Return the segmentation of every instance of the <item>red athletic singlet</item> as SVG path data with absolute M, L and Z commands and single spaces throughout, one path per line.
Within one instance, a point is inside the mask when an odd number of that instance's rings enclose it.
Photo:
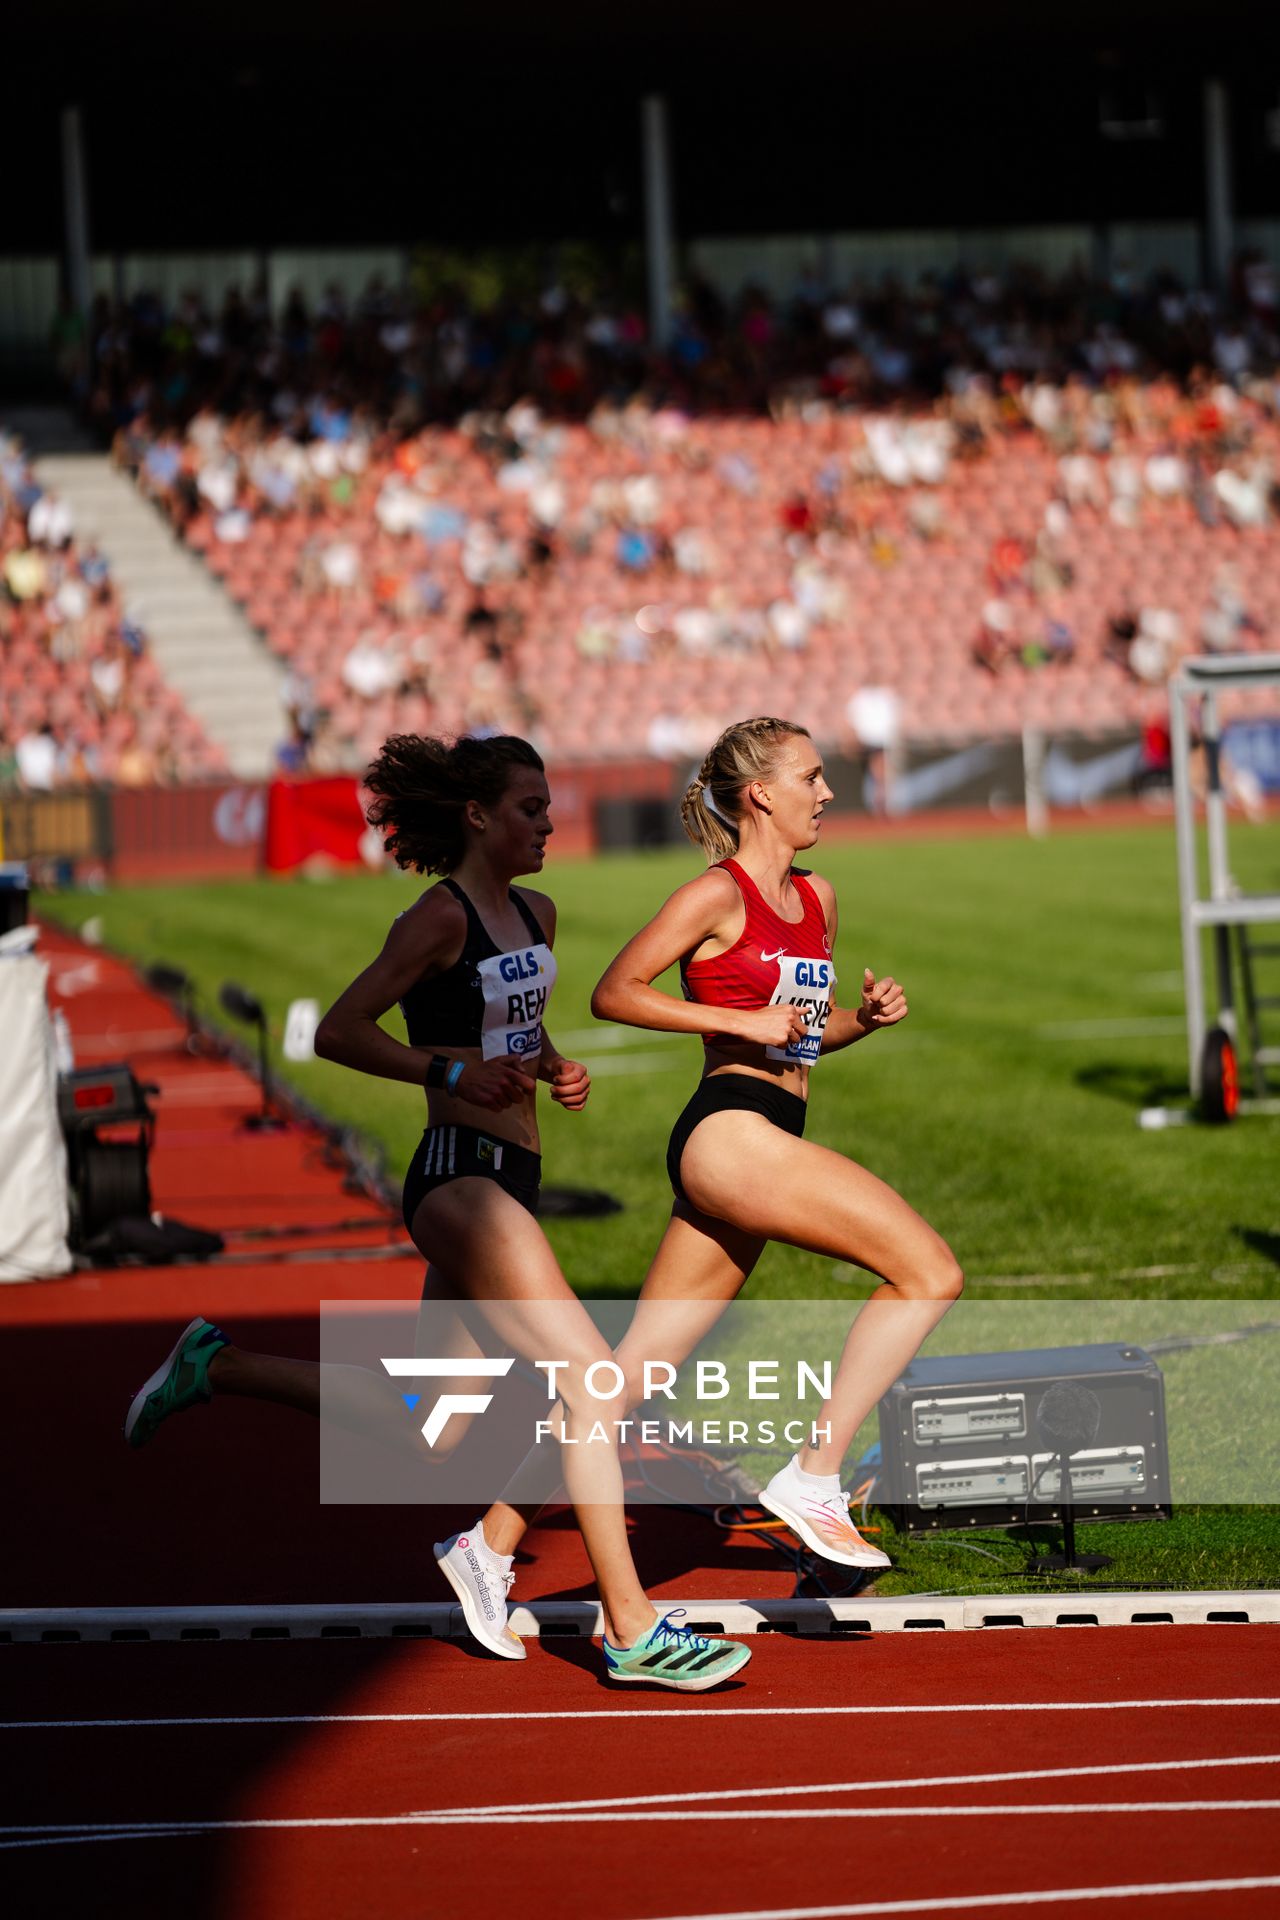
M 770 907 L 749 875 L 731 858 L 718 864 L 733 877 L 742 895 L 745 912 L 744 932 L 730 949 L 708 960 L 681 960 L 681 982 L 685 997 L 698 1004 L 756 1009 L 770 1004 L 796 1004 L 804 1013 L 809 1032 L 785 1049 L 766 1047 L 767 1058 L 810 1066 L 818 1059 L 836 982 L 823 908 L 811 883 L 793 868 L 791 877 L 805 908 L 800 923 L 787 922 Z M 718 1036 L 708 1035 L 703 1044 L 713 1046 Z

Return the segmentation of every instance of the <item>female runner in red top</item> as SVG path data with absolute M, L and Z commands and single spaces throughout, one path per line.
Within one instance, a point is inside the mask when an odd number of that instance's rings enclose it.
M 962 1289 L 962 1274 L 948 1245 L 892 1188 L 846 1157 L 804 1138 L 811 1073 L 829 1055 L 907 1017 L 902 985 L 865 969 L 856 1009 L 833 1003 L 836 896 L 828 881 L 795 869 L 796 854 L 814 845 L 831 791 L 824 781 L 821 757 L 805 728 L 762 717 L 731 726 L 716 742 L 682 803 L 684 828 L 714 864 L 676 892 L 608 967 L 591 1002 L 597 1017 L 648 1029 L 703 1036 L 705 1073 L 670 1136 L 668 1167 L 675 1197 L 670 1223 L 644 1284 L 635 1321 L 616 1354 L 626 1376 L 629 1405 L 639 1401 L 646 1348 L 645 1303 L 706 1302 L 712 1310 L 691 1344 L 742 1287 L 769 1239 L 868 1268 L 882 1280 L 854 1320 L 814 1437 L 762 1491 L 761 1500 L 822 1557 L 862 1568 L 889 1564 L 852 1526 L 838 1472 L 852 1437 Z M 517 1482 L 485 1520 L 510 1552 L 526 1515 Z M 678 960 L 686 998 L 678 1000 L 651 984 Z

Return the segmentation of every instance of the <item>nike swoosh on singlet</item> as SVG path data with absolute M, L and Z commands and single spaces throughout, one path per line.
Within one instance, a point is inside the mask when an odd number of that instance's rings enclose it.
M 780 949 L 773 953 L 767 953 L 761 950 L 761 960 L 766 963 L 778 960 L 787 956 L 787 949 Z

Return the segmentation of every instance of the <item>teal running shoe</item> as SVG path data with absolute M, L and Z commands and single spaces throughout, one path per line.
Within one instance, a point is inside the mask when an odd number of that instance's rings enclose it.
M 133 1397 L 124 1427 L 124 1438 L 132 1447 L 144 1446 L 167 1417 L 213 1397 L 208 1380 L 209 1364 L 221 1349 L 231 1344 L 225 1335 L 207 1320 L 197 1317 L 186 1328 L 168 1356 Z
M 617 1649 L 604 1637 L 602 1644 L 606 1675 L 611 1681 L 631 1683 L 644 1682 L 684 1691 L 704 1691 L 738 1674 L 751 1658 L 751 1650 L 740 1643 L 700 1636 L 691 1628 L 674 1624 L 687 1610 L 680 1607 L 659 1620 L 646 1636 L 629 1649 Z

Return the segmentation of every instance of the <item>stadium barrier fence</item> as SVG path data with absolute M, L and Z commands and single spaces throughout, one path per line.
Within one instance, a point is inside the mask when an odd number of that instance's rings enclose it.
M 253 782 L 224 781 L 171 787 L 68 790 L 52 794 L 0 794 L 0 857 L 31 863 L 39 878 L 65 884 L 98 871 L 117 885 L 289 871 L 319 854 L 339 864 L 355 864 L 375 853 L 362 826 L 357 779 L 349 775 Z M 827 756 L 826 774 L 835 794 L 833 820 L 881 812 L 896 816 L 949 808 L 978 809 L 998 815 L 1022 809 L 1025 799 L 1024 741 L 999 739 L 967 743 L 910 742 L 888 757 L 858 753 Z M 640 759 L 549 767 L 558 855 L 581 856 L 595 852 L 683 844 L 677 804 L 694 767 L 662 760 Z M 1144 773 L 1141 742 L 1130 732 L 1100 736 L 1055 735 L 1043 741 L 1039 769 L 1048 806 L 1083 809 L 1134 791 Z

